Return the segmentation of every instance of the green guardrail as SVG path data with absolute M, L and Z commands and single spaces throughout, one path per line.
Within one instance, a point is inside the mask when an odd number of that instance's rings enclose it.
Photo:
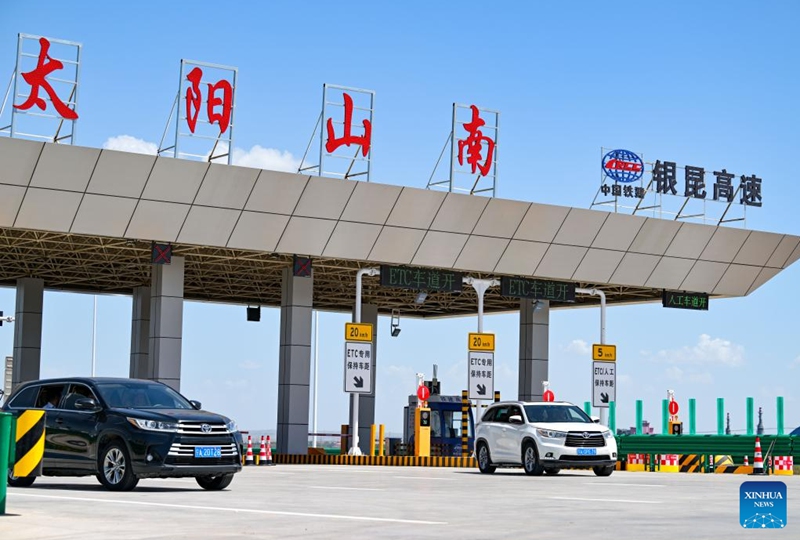
M 752 464 L 756 437 L 748 435 L 623 435 L 617 437 L 619 455 L 624 456 L 628 454 L 691 454 L 730 455 L 736 457 L 749 456 Z M 800 459 L 800 437 L 792 436 L 761 435 L 760 439 L 762 456 L 792 456 L 796 459 Z

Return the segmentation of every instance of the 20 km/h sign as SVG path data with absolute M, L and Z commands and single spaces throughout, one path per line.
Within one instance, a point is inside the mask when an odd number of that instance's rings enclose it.
M 592 349 L 592 357 L 594 361 L 616 361 L 616 345 L 598 344 L 593 344 Z
M 372 376 L 373 372 L 372 351 L 372 343 L 364 342 L 351 342 L 349 341 L 345 343 L 344 372 L 344 392 L 351 393 L 368 394 L 372 392 Z
M 495 335 L 487 333 L 468 333 L 468 351 L 484 351 L 495 352 Z
M 592 391 L 593 399 L 593 407 L 604 408 L 608 408 L 611 401 L 616 401 L 616 364 L 605 361 L 593 361 Z
M 345 341 L 373 342 L 373 325 L 370 323 L 346 323 L 345 328 Z

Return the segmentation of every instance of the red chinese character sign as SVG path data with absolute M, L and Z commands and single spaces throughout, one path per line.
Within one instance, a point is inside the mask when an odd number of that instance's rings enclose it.
M 489 176 L 493 163 L 495 143 L 493 139 L 485 135 L 480 128 L 485 126 L 486 122 L 480 118 L 480 111 L 476 106 L 471 105 L 472 118 L 470 122 L 464 123 L 463 127 L 468 133 L 467 138 L 458 141 L 458 159 L 459 165 L 464 165 L 464 155 L 467 154 L 466 161 L 471 167 L 471 171 L 474 175 L 477 169 L 482 177 Z M 485 151 L 485 158 L 483 154 Z
M 370 180 L 374 101 L 374 92 L 356 88 L 323 84 L 323 107 L 300 165 L 298 172 L 313 171 L 319 175 L 347 179 Z M 307 159 L 318 130 L 319 128 L 319 162 L 315 165 L 307 165 Z
M 168 123 L 168 129 L 174 115 L 176 118 L 174 128 L 174 141 L 167 140 L 166 132 L 159 145 L 158 155 L 165 153 L 174 157 L 232 164 L 232 157 L 235 95 L 238 70 L 232 67 L 187 60 L 181 60 L 180 85 Z
M 75 123 L 79 116 L 77 111 L 78 95 L 78 77 L 82 44 L 47 37 L 19 34 L 16 64 L 13 77 L 13 87 L 10 130 L 10 135 L 47 141 L 72 144 L 74 137 Z
M 496 196 L 499 124 L 499 112 L 471 105 L 464 105 L 453 103 L 452 126 L 449 136 L 427 185 L 428 189 L 444 189 L 450 192 L 487 195 L 491 197 Z M 445 180 L 437 176 L 437 169 L 443 158 L 449 142 L 451 154 L 449 174 Z

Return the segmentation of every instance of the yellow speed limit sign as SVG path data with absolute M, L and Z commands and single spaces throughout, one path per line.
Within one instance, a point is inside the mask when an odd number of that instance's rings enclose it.
M 495 351 L 495 335 L 486 333 L 469 333 L 468 338 L 468 351 Z
M 373 338 L 373 325 L 369 323 L 346 323 L 345 328 L 345 341 L 372 342 Z
M 605 361 L 612 362 L 616 361 L 616 345 L 600 344 L 593 344 L 592 349 L 592 357 L 594 361 Z

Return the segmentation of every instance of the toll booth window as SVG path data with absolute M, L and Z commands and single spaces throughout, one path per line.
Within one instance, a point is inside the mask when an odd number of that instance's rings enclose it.
M 54 408 L 58 408 L 62 397 L 64 393 L 65 385 L 48 385 L 44 386 L 41 386 L 36 402 L 35 407 L 47 409 Z
M 440 416 L 437 412 L 431 410 L 431 415 L 432 419 L 431 424 L 431 438 L 442 438 L 442 424 Z
M 9 408 L 32 408 L 34 406 L 39 388 L 38 386 L 30 386 L 19 392 L 8 404 Z

